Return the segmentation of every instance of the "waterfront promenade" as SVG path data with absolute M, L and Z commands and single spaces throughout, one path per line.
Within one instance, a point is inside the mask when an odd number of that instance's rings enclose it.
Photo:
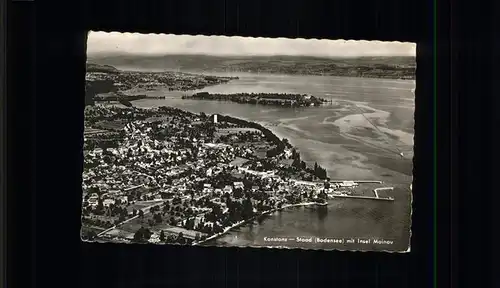
M 288 208 L 304 206 L 316 205 L 319 203 L 313 202 L 304 202 L 306 203 L 302 203 L 294 204 L 284 205 L 280 208 L 276 208 L 266 211 L 263 212 L 258 215 L 251 218 L 247 220 L 243 220 L 236 223 L 231 226 L 226 228 L 221 232 L 213 235 L 205 239 L 198 242 L 193 242 L 193 246 L 202 244 L 222 236 L 227 233 L 236 228 L 249 223 L 253 221 L 257 218 L 268 214 Z

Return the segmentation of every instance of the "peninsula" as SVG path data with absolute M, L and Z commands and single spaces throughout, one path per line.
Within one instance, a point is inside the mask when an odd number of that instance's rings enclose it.
M 162 89 L 170 91 L 187 91 L 201 89 L 210 86 L 222 84 L 238 78 L 236 77 L 223 77 L 203 75 L 169 71 L 161 72 L 153 72 L 123 71 L 109 65 L 102 65 L 91 63 L 87 63 L 86 83 L 87 103 L 90 104 L 94 101 L 107 101 L 119 99 L 129 100 L 130 101 L 150 97 L 145 95 L 144 92 Z M 112 95 L 105 95 L 110 93 Z

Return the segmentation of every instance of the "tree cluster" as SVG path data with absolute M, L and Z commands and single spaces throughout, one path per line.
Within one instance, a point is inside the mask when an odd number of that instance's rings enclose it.
M 152 233 L 149 229 L 142 227 L 141 228 L 137 230 L 135 234 L 134 233 L 133 241 L 138 243 L 147 242 L 150 238 L 152 234 Z
M 323 168 L 315 162 L 314 169 L 314 175 L 319 178 L 322 179 L 327 179 L 327 173 L 326 169 Z

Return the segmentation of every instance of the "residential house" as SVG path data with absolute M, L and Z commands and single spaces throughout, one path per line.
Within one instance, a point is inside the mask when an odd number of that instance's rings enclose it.
M 110 198 L 106 199 L 103 201 L 103 205 L 104 207 L 108 207 L 112 204 L 115 204 L 115 200 L 113 199 L 108 199 Z
M 232 194 L 233 190 L 233 188 L 231 186 L 227 185 L 226 185 L 223 190 L 225 194 L 226 193 Z
M 233 184 L 235 189 L 239 189 L 237 188 L 243 189 L 244 187 L 244 186 L 243 182 L 234 182 Z

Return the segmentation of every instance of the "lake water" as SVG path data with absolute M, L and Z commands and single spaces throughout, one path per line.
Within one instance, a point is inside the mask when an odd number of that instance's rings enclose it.
M 199 90 L 213 93 L 262 92 L 294 93 L 309 94 L 333 101 L 329 104 L 321 107 L 287 108 L 213 101 L 187 100 L 179 99 L 185 92 L 167 91 L 147 92 L 152 95 L 166 95 L 167 99 L 144 99 L 133 102 L 137 107 L 172 106 L 194 112 L 216 113 L 234 116 L 261 123 L 281 137 L 287 138 L 295 146 L 299 148 L 303 160 L 312 164 L 316 162 L 326 168 L 331 179 L 348 180 L 384 180 L 384 185 L 397 188 L 388 195 L 395 198 L 394 202 L 346 199 L 330 200 L 328 207 L 316 208 L 304 207 L 285 210 L 265 217 L 250 225 L 232 231 L 210 244 L 238 246 L 266 246 L 263 237 L 295 236 L 353 237 L 393 240 L 395 245 L 370 245 L 349 247 L 353 249 L 382 250 L 407 250 L 410 232 L 411 194 L 409 189 L 412 179 L 413 135 L 415 100 L 413 91 L 416 83 L 412 80 L 395 80 L 337 77 L 272 75 L 234 73 L 226 76 L 239 76 L 239 80 Z M 329 244 L 305 248 L 333 248 Z

